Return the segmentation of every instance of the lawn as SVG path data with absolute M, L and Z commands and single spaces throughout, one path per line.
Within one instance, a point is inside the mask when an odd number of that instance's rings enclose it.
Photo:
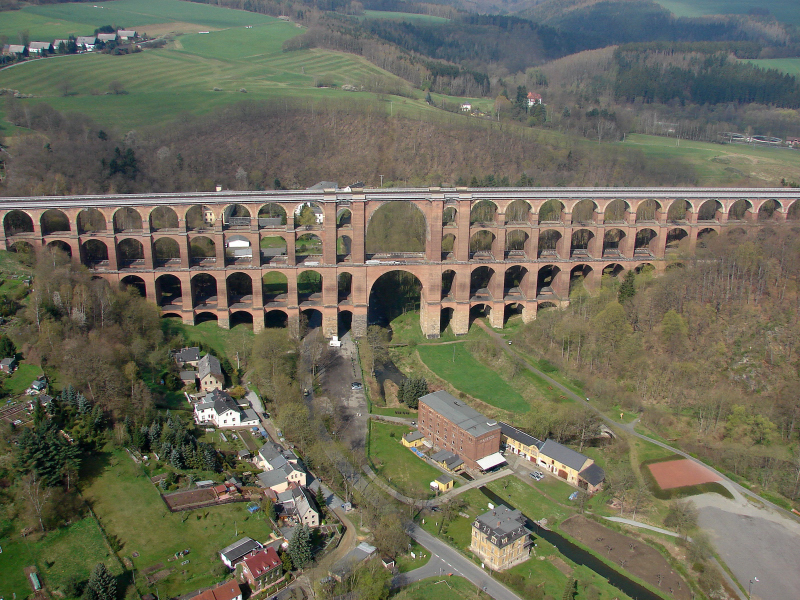
M 156 588 L 147 586 L 144 570 L 155 566 L 155 571 L 170 570 L 169 574 L 158 583 L 158 591 L 166 597 L 177 596 L 214 583 L 222 577 L 218 551 L 246 535 L 262 542 L 270 538 L 271 529 L 263 519 L 248 514 L 245 502 L 181 513 L 170 513 L 161 499 L 157 489 L 125 453 L 117 451 L 97 454 L 85 460 L 82 472 L 82 492 L 91 505 L 108 534 L 118 536 L 123 546 L 120 554 L 131 558 L 136 569 L 136 582 L 141 593 L 155 592 Z M 189 548 L 188 564 L 184 565 L 170 560 L 176 552 Z
M 755 6 L 766 9 L 779 20 L 796 25 L 800 25 L 800 5 L 794 0 L 763 0 L 756 4 L 749 0 L 657 0 L 658 3 L 680 17 L 698 17 L 706 15 L 731 14 L 746 14 Z
M 508 411 L 520 413 L 530 410 L 528 402 L 500 375 L 474 358 L 465 344 L 450 344 L 448 345 L 421 345 L 417 347 L 421 359 L 436 375 L 448 381 L 456 388 L 491 405 Z
M 227 355 L 229 359 L 232 357 L 235 363 L 235 351 L 231 351 L 234 336 L 239 335 L 239 331 L 246 330 L 245 335 L 253 335 L 252 330 L 245 324 L 238 325 L 229 330 L 221 328 L 213 321 L 208 321 L 199 325 L 191 326 L 176 321 L 175 325 L 184 335 L 189 345 L 193 344 L 202 343 L 213 350 L 213 353 L 219 358 Z
M 440 24 L 449 22 L 450 19 L 436 16 L 421 14 L 372 10 L 365 10 L 363 16 L 359 17 L 360 20 L 375 19 L 401 21 L 405 21 L 413 23 L 428 24 Z
M 753 60 L 747 61 L 766 69 L 774 69 L 796 76 L 800 76 L 800 58 L 784 58 L 780 59 L 769 59 Z
M 0 556 L 0 597 L 9 598 L 24 598 L 31 593 L 30 585 L 23 571 L 25 567 L 35 565 L 45 585 L 51 590 L 58 590 L 69 577 L 74 575 L 83 579 L 87 578 L 97 563 L 102 562 L 115 574 L 119 575 L 122 570 L 118 562 L 109 549 L 95 520 L 91 517 L 87 517 L 68 526 L 49 533 L 40 539 L 25 539 L 16 536 L 12 537 L 0 538 L 1 551 Z
M 654 157 L 686 161 L 695 168 L 700 185 L 713 186 L 746 185 L 756 183 L 761 186 L 777 186 L 782 178 L 795 181 L 800 180 L 800 152 L 785 148 L 766 148 L 732 144 L 719 144 L 682 140 L 678 142 L 673 138 L 635 134 L 629 134 L 621 145 L 641 149 L 647 157 Z
M 418 457 L 401 443 L 402 435 L 410 431 L 409 427 L 371 421 L 370 426 L 369 449 L 369 458 L 376 473 L 388 481 L 392 487 L 405 495 L 415 498 L 427 498 L 433 496 L 428 484 L 442 474 L 439 470 L 428 464 L 422 459 Z
M 458 577 L 435 577 L 420 581 L 404 588 L 396 594 L 391 596 L 392 600 L 483 600 L 489 597 L 480 591 L 466 579 Z
M 4 386 L 11 396 L 16 396 L 22 394 L 28 389 L 31 384 L 42 372 L 41 368 L 36 365 L 21 363 L 17 369 L 6 381 Z
M 575 513 L 574 509 L 561 505 L 568 502 L 568 497 L 575 489 L 554 477 L 546 476 L 541 482 L 533 482 L 533 487 L 515 477 L 508 477 L 489 483 L 486 487 L 516 508 L 520 510 L 528 517 L 533 520 L 547 519 L 549 528 Z

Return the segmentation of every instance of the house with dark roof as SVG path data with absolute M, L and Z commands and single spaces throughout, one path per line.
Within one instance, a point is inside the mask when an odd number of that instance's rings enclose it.
M 446 450 L 441 450 L 430 456 L 431 460 L 443 468 L 453 472 L 463 469 L 464 461 L 454 454 Z
M 253 552 L 261 549 L 263 545 L 249 537 L 245 537 L 220 551 L 220 556 L 222 561 L 228 568 L 232 568 L 238 563 L 242 561 L 244 557 Z
M 7 374 L 11 374 L 17 369 L 18 365 L 17 359 L 14 357 L 7 357 L 0 360 L 0 371 Z
M 267 547 L 260 551 L 245 557 L 241 564 L 242 566 L 242 575 L 250 585 L 252 592 L 256 592 L 270 586 L 282 577 L 282 563 L 274 547 Z
M 295 487 L 278 494 L 277 499 L 278 503 L 282 508 L 282 515 L 291 518 L 299 524 L 303 524 L 309 527 L 318 527 L 320 524 L 320 513 L 315 500 L 309 491 L 304 487 Z
M 334 564 L 329 572 L 330 576 L 340 582 L 348 576 L 351 572 L 355 570 L 357 566 L 371 557 L 377 551 L 376 547 L 370 545 L 363 541 L 355 548 Z
M 479 460 L 498 452 L 500 447 L 501 431 L 499 424 L 494 420 L 481 414 L 461 400 L 457 399 L 445 391 L 439 391 L 420 397 L 419 402 L 418 429 L 433 445 L 434 449 L 447 450 L 460 458 L 469 469 L 480 470 Z
M 185 347 L 177 351 L 173 352 L 173 357 L 178 366 L 190 365 L 194 367 L 197 367 L 200 357 L 200 351 L 199 347 Z
M 209 392 L 216 389 L 222 389 L 224 386 L 224 374 L 222 370 L 220 361 L 211 354 L 207 354 L 197 362 L 198 369 L 199 389 L 206 392 Z
M 405 434 L 402 437 L 402 444 L 406 447 L 410 448 L 414 448 L 422 446 L 424 442 L 424 435 L 420 431 L 416 430 Z
M 478 556 L 485 565 L 491 569 L 497 571 L 508 569 L 528 559 L 531 541 L 530 537 L 531 531 L 525 527 L 526 517 L 518 510 L 512 510 L 502 504 L 479 516 L 473 521 L 471 543 L 469 549 Z
M 248 426 L 247 427 L 257 426 L 259 422 L 258 417 L 252 409 L 243 411 L 232 398 L 229 394 L 216 388 L 207 394 L 203 399 L 194 405 L 194 417 L 196 422 L 201 425 L 206 424 L 212 424 L 220 428 Z
M 526 459 L 535 461 L 540 449 L 545 443 L 536 438 L 504 422 L 500 422 L 501 432 L 501 441 L 506 447 L 506 451 L 521 456 Z

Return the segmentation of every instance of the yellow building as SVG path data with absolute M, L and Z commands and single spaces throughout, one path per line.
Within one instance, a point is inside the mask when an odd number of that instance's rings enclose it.
M 417 448 L 423 446 L 424 436 L 421 432 L 417 431 L 413 431 L 403 435 L 402 439 L 402 443 L 405 447 L 412 448 Z
M 530 532 L 524 525 L 525 517 L 517 510 L 512 510 L 502 504 L 490 511 L 477 517 L 472 526 L 472 536 L 470 550 L 479 557 L 485 566 L 496 571 L 508 569 L 528 559 L 530 553 L 529 548 L 531 543 Z
M 453 478 L 446 475 L 442 475 L 435 480 L 431 482 L 430 486 L 433 490 L 437 492 L 442 493 L 446 492 L 450 490 L 454 487 L 454 482 Z

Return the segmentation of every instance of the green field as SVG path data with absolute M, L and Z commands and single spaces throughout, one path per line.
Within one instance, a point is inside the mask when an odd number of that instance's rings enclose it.
M 520 413 L 530 410 L 528 402 L 508 383 L 497 373 L 475 359 L 464 344 L 451 344 L 447 345 L 419 345 L 418 350 L 421 359 L 436 375 L 449 382 L 458 389 L 493 406 L 509 411 Z
M 68 526 L 49 533 L 40 539 L 25 539 L 19 536 L 0 538 L 1 553 L 0 560 L 0 598 L 24 598 L 32 592 L 31 587 L 23 571 L 25 567 L 35 566 L 44 584 L 51 590 L 57 590 L 73 575 L 86 580 L 97 563 L 104 562 L 111 572 L 117 575 L 121 574 L 121 568 L 117 560 L 111 553 L 95 520 L 91 517 L 87 517 Z
M 447 23 L 450 19 L 435 16 L 420 14 L 387 11 L 365 10 L 363 16 L 359 17 L 360 20 L 371 19 L 376 19 L 400 21 L 428 24 Z
M 800 58 L 782 58 L 780 59 L 771 59 L 751 60 L 747 61 L 765 69 L 773 69 L 796 76 L 800 76 Z
M 639 148 L 648 157 L 683 160 L 692 165 L 696 171 L 701 184 L 709 186 L 753 185 L 774 186 L 783 178 L 794 181 L 800 180 L 800 152 L 786 148 L 763 148 L 732 144 L 720 144 L 682 140 L 677 141 L 673 138 L 635 134 L 629 134 L 621 146 Z
M 181 513 L 170 513 L 161 499 L 157 489 L 130 458 L 123 452 L 97 454 L 86 460 L 82 469 L 82 492 L 94 510 L 107 533 L 118 537 L 122 544 L 120 555 L 130 557 L 137 551 L 138 557 L 132 559 L 137 572 L 136 581 L 140 592 L 157 590 L 147 586 L 144 570 L 156 566 L 155 571 L 170 570 L 170 574 L 158 582 L 158 591 L 166 597 L 180 595 L 214 583 L 222 577 L 218 551 L 246 535 L 262 542 L 269 538 L 271 529 L 261 517 L 248 515 L 245 502 Z M 191 549 L 186 565 L 170 560 L 177 551 Z
M 4 386 L 11 396 L 16 396 L 22 394 L 28 389 L 30 385 L 42 372 L 41 368 L 36 365 L 21 363 L 14 373 L 6 380 Z
M 478 590 L 475 586 L 465 579 L 458 577 L 438 577 L 420 581 L 404 588 L 399 592 L 392 596 L 392 600 L 482 600 L 489 597 L 484 593 Z
M 800 25 L 800 4 L 795 0 L 765 0 L 756 3 L 750 0 L 655 0 L 661 5 L 680 17 L 698 17 L 706 15 L 731 14 L 747 14 L 749 10 L 756 7 L 768 9 L 777 19 L 785 22 Z
M 407 496 L 415 498 L 429 498 L 432 494 L 429 484 L 443 473 L 418 457 L 401 443 L 402 435 L 410 431 L 410 427 L 370 421 L 369 455 L 374 471 L 389 482 L 392 487 Z

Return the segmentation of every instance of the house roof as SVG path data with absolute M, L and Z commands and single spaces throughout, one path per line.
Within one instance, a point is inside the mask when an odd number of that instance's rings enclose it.
M 114 41 L 116 39 L 117 35 L 116 33 L 100 33 L 97 35 L 97 39 L 104 42 L 110 41 Z
M 38 50 L 47 49 L 51 46 L 51 42 L 44 42 L 34 41 L 29 43 L 29 50 Z
M 243 411 L 243 415 L 242 419 L 245 420 L 254 421 L 258 422 L 258 418 L 257 414 L 253 409 L 249 408 Z
M 277 486 L 287 481 L 287 477 L 283 470 L 272 470 L 257 474 L 257 478 L 259 482 L 263 487 L 270 488 Z
M 14 363 L 16 362 L 16 358 L 12 357 L 8 357 L 1 360 L 0 361 L 0 365 L 5 366 L 9 366 Z
M 370 545 L 365 542 L 363 542 L 347 554 L 333 565 L 330 572 L 340 577 L 345 577 L 360 563 L 367 559 L 376 551 L 375 547 Z
M 445 391 L 441 390 L 421 397 L 419 402 L 428 406 L 434 411 L 467 432 L 476 437 L 483 435 L 490 432 L 499 430 L 500 426 L 497 422 L 483 415 L 474 409 Z
M 213 375 L 220 379 L 224 377 L 220 362 L 217 358 L 210 354 L 208 354 L 198 361 L 198 374 L 201 380 L 210 374 Z
M 338 183 L 330 181 L 321 181 L 306 189 L 311 190 L 336 189 L 339 189 Z
M 24 52 L 26 46 L 22 45 L 17 45 L 11 44 L 13 45 L 8 45 L 8 52 L 11 53 L 15 53 L 19 54 Z
M 250 454 L 249 450 L 239 450 L 237 454 L 238 457 L 241 458 L 245 458 L 250 456 Z
M 486 535 L 491 543 L 500 548 L 504 547 L 522 537 L 531 533 L 524 525 L 526 518 L 519 510 L 512 510 L 504 505 L 498 505 L 497 507 L 477 517 L 472 525 Z
M 441 484 L 446 485 L 452 482 L 453 482 L 453 478 L 449 476 L 446 475 L 442 475 L 435 480 L 436 482 Z
M 184 381 L 190 381 L 188 380 L 194 381 L 197 375 L 197 372 L 193 370 L 180 370 L 180 379 Z
M 220 585 L 212 590 L 215 600 L 233 600 L 241 595 L 241 590 L 239 584 L 234 580 Z
M 421 439 L 425 436 L 419 431 L 417 430 L 405 434 L 403 437 L 407 442 L 413 442 L 417 440 Z
M 551 439 L 547 439 L 540 449 L 540 454 L 548 457 L 579 472 L 584 466 L 588 458 L 581 454 Z
M 132 37 L 136 36 L 136 31 L 134 30 L 127 30 L 121 29 L 117 31 L 118 35 L 122 37 Z
M 282 563 L 276 551 L 273 547 L 268 547 L 263 550 L 244 559 L 244 563 L 255 579 L 269 572 L 282 565 Z
M 75 42 L 79 45 L 94 45 L 97 39 L 96 36 L 79 36 Z
M 235 561 L 252 552 L 261 548 L 261 544 L 249 537 L 245 537 L 220 551 L 221 556 L 231 562 Z
M 435 462 L 444 462 L 449 459 L 456 456 L 454 454 L 446 450 L 441 450 L 437 452 L 429 457 Z
M 527 96 L 528 99 L 533 100 L 537 100 L 542 99 L 542 98 L 541 94 L 534 92 L 529 92 Z
M 535 446 L 538 450 L 543 446 L 544 442 L 506 423 L 500 421 L 501 433 L 507 437 L 528 446 Z
M 174 356 L 177 361 L 186 362 L 195 362 L 200 360 L 199 347 L 185 347 L 175 353 Z
M 580 472 L 579 476 L 591 485 L 597 485 L 603 482 L 605 478 L 604 470 L 596 464 L 592 463 Z
M 506 462 L 503 456 L 498 452 L 491 454 L 486 456 L 476 461 L 478 465 L 481 469 L 485 471 L 492 468 L 497 466 Z

